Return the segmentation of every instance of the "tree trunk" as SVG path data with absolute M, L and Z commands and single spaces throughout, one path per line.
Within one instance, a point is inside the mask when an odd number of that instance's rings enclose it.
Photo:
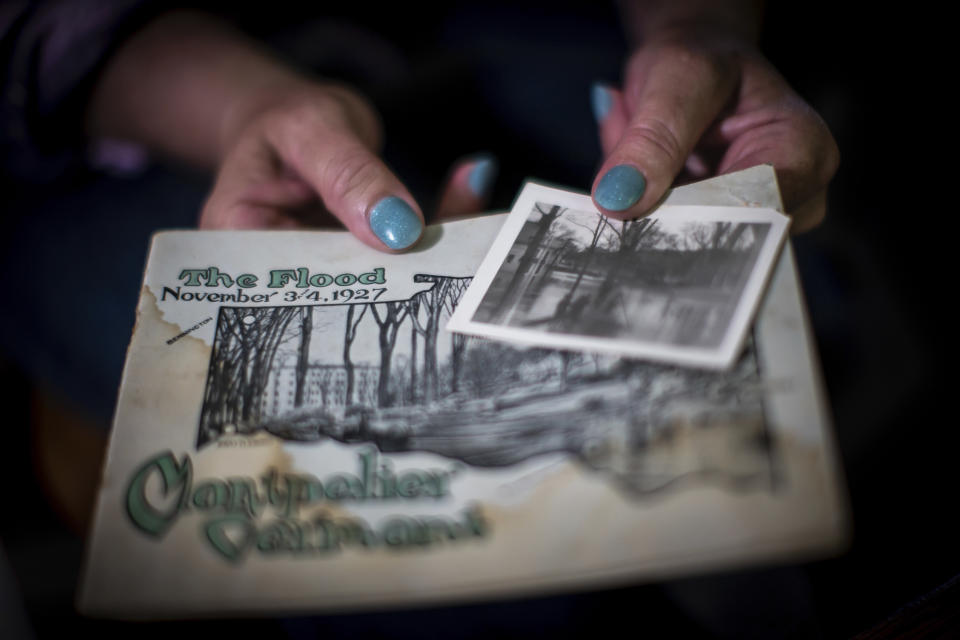
M 239 416 L 234 415 L 234 420 L 246 421 L 250 413 L 250 393 L 251 389 L 250 358 L 250 350 L 244 338 L 241 354 L 240 373 L 241 373 L 240 414 Z
M 389 388 L 393 343 L 390 339 L 390 324 L 385 324 L 380 327 L 379 346 L 380 344 L 380 370 L 378 386 L 378 406 L 382 408 L 390 406 L 390 392 Z
M 417 338 L 418 332 L 415 324 L 411 324 L 411 346 L 410 365 L 411 369 L 410 380 L 410 398 L 411 404 L 416 404 L 417 398 L 417 372 Z
M 301 326 L 300 341 L 296 377 L 296 384 L 294 406 L 298 408 L 302 406 L 304 399 L 308 366 L 308 359 L 312 328 L 312 307 L 304 307 L 301 311 Z
M 580 266 L 577 277 L 574 283 L 558 304 L 555 313 L 556 318 L 564 315 L 568 307 L 573 301 L 576 292 L 594 255 L 600 236 L 602 228 L 605 223 L 604 219 L 600 218 L 593 234 L 591 242 L 585 257 L 581 257 L 580 262 Z
M 454 333 L 451 334 L 452 340 L 452 377 L 451 390 L 453 394 L 459 392 L 459 384 L 461 372 L 463 355 L 467 341 L 467 336 Z
M 427 325 L 424 340 L 424 374 L 425 402 L 428 403 L 435 401 L 438 395 L 437 382 L 437 327 L 438 323 L 431 313 Z
M 392 401 L 389 386 L 391 371 L 392 352 L 395 346 L 399 328 L 407 316 L 409 311 L 404 303 L 398 302 L 389 302 L 384 304 L 383 318 L 377 311 L 377 305 L 371 305 L 371 312 L 379 328 L 379 343 L 381 355 L 380 371 L 378 389 L 378 407 L 392 406 Z
M 503 295 L 490 315 L 489 322 L 500 322 L 513 306 L 515 302 L 521 298 L 520 284 L 532 267 L 540 247 L 552 224 L 561 213 L 561 206 L 553 206 L 548 213 L 541 212 L 541 219 L 536 223 L 537 227 L 526 249 L 518 262 L 517 270 L 513 275 Z
M 353 322 L 355 306 L 350 304 L 347 314 L 345 337 L 343 351 L 343 358 L 346 382 L 345 401 L 345 406 L 349 406 L 353 404 L 354 384 L 354 367 L 350 357 L 350 348 L 353 340 L 355 328 Z

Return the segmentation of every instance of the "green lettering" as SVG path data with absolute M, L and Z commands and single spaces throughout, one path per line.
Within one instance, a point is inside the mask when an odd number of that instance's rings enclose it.
M 305 478 L 295 475 L 290 474 L 283 476 L 287 485 L 285 515 L 289 517 L 298 514 L 301 503 L 309 501 L 311 492 L 309 478 Z
M 377 541 L 374 533 L 360 521 L 351 519 L 340 522 L 338 526 L 339 538 L 344 545 L 359 545 L 368 548 L 376 545 Z
M 255 286 L 258 278 L 252 274 L 242 274 L 236 278 L 236 283 L 238 287 L 243 288 L 250 288 Z
M 334 280 L 330 275 L 321 273 L 312 275 L 309 279 L 309 284 L 314 287 L 325 287 L 330 285 Z
M 295 552 L 304 550 L 303 531 L 296 521 L 284 519 L 278 519 L 266 526 L 257 536 L 257 549 L 264 553 L 273 553 L 286 551 Z
M 307 268 L 303 267 L 299 267 L 296 271 L 298 272 L 297 288 L 307 288 L 309 283 L 308 278 L 309 272 Z
M 166 451 L 145 462 L 134 474 L 127 489 L 126 506 L 127 514 L 135 525 L 147 534 L 159 537 L 171 526 L 178 513 L 185 505 L 188 498 L 192 475 L 192 465 L 189 456 L 184 455 L 182 462 L 178 464 L 172 452 Z M 161 497 L 165 498 L 171 494 L 176 497 L 166 509 L 152 504 L 146 494 L 146 486 L 150 478 L 158 474 L 162 485 Z
M 448 494 L 450 474 L 444 471 L 436 471 L 426 475 L 425 479 L 424 494 L 430 496 L 437 498 L 441 498 Z
M 285 286 L 287 283 L 296 279 L 298 275 L 297 271 L 290 269 L 285 269 L 283 270 L 274 270 L 270 271 L 270 279 L 268 287 L 273 288 L 279 288 Z
M 326 498 L 332 501 L 337 501 L 351 497 L 353 493 L 350 480 L 346 475 L 335 475 L 327 479 L 326 484 Z
M 332 521 L 324 517 L 314 520 L 315 534 L 315 550 L 324 552 L 337 551 L 340 547 L 338 528 Z
M 276 508 L 287 501 L 287 493 L 279 491 L 278 474 L 275 468 L 271 468 L 262 478 L 262 481 L 267 493 L 267 499 L 270 505 Z
M 360 480 L 364 488 L 363 498 L 374 498 L 376 493 L 376 485 L 375 476 L 377 461 L 377 449 L 371 448 L 358 454 L 361 468 Z
M 205 535 L 212 546 L 229 561 L 234 562 L 238 561 L 249 546 L 256 533 L 256 527 L 243 516 L 230 515 L 209 521 L 204 529 Z
M 206 276 L 206 286 L 211 287 L 216 287 L 222 282 L 224 286 L 228 288 L 233 286 L 234 281 L 227 273 L 221 273 L 217 267 L 212 266 L 208 268 Z
M 408 470 L 398 477 L 397 484 L 397 492 L 399 496 L 406 498 L 415 498 L 419 496 L 421 488 L 424 482 L 424 475 L 421 471 L 415 470 Z
M 469 534 L 478 537 L 485 537 L 489 531 L 489 526 L 484 518 L 479 506 L 475 504 L 469 506 L 464 512 L 464 519 L 463 524 Z
M 366 273 L 362 274 L 358 277 L 358 281 L 362 284 L 385 284 L 385 269 L 381 267 L 382 268 L 375 268 L 373 272 Z
M 250 518 L 256 517 L 259 513 L 265 499 L 257 493 L 254 480 L 249 478 L 233 478 L 228 480 L 230 500 L 228 511 L 232 513 L 244 512 Z
M 177 279 L 185 279 L 184 286 L 200 286 L 200 279 L 201 275 L 205 275 L 207 271 L 206 269 L 183 269 Z
M 382 534 L 385 543 L 389 546 L 393 547 L 406 546 L 410 543 L 411 533 L 407 520 L 404 518 L 397 517 L 390 520 L 384 525 Z
M 200 484 L 193 493 L 191 502 L 193 506 L 201 510 L 210 510 L 220 507 L 226 507 L 229 501 L 227 485 L 219 480 L 206 480 Z

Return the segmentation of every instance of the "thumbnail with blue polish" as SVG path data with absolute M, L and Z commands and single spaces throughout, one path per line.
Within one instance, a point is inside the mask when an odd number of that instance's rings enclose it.
M 404 249 L 414 244 L 421 234 L 423 227 L 421 220 L 414 210 L 401 198 L 394 196 L 390 196 L 379 201 L 372 209 L 369 216 L 370 226 L 375 235 L 391 249 Z
M 640 171 L 631 165 L 617 165 L 609 170 L 601 179 L 594 193 L 595 200 L 603 208 L 613 211 L 622 211 L 628 209 L 639 201 L 645 191 L 646 183 L 644 176 Z

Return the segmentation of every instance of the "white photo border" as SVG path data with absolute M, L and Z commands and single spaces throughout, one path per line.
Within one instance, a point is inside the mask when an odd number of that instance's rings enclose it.
M 649 215 L 656 217 L 667 215 L 687 217 L 692 222 L 715 222 L 762 223 L 770 226 L 719 346 L 715 348 L 666 344 L 662 342 L 618 337 L 614 338 L 552 332 L 477 321 L 473 319 L 483 299 L 508 255 L 535 205 L 546 203 L 585 212 L 599 213 L 590 196 L 527 181 L 515 202 L 508 217 L 447 326 L 448 331 L 490 338 L 532 346 L 617 354 L 684 366 L 721 369 L 731 366 L 739 354 L 786 236 L 790 221 L 788 217 L 772 209 L 745 207 L 686 205 L 662 206 Z

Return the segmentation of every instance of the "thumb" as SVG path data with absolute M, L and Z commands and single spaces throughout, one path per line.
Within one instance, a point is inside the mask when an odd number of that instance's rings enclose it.
M 305 128 L 302 123 L 276 129 L 271 133 L 273 145 L 293 170 L 314 189 L 328 211 L 341 221 L 347 229 L 363 242 L 380 250 L 399 251 L 409 248 L 418 240 L 424 228 L 423 215 L 413 197 L 399 180 L 375 154 L 350 129 L 334 127 L 321 120 Z
M 592 187 L 594 202 L 607 214 L 620 219 L 634 218 L 647 212 L 658 202 L 681 170 L 702 135 L 718 115 L 733 92 L 737 78 L 734 66 L 719 57 L 669 44 L 650 51 L 642 50 L 629 62 L 623 96 L 630 117 L 601 167 Z M 613 124 L 604 127 L 603 131 L 614 128 Z M 610 143 L 605 139 L 605 149 Z

